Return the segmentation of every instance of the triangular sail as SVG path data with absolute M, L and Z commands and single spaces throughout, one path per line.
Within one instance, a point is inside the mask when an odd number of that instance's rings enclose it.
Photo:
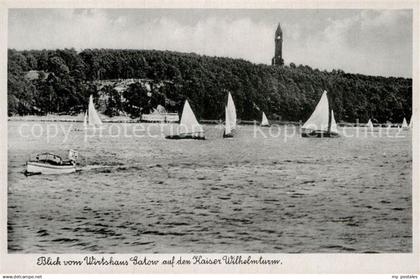
M 186 100 L 184 105 L 180 123 L 181 127 L 181 132 L 184 133 L 199 133 L 203 132 L 203 128 L 202 127 L 198 122 L 189 104 L 188 100 Z
M 269 126 L 269 123 L 267 118 L 264 112 L 263 111 L 261 125 L 264 126 Z
M 87 112 L 85 112 L 84 115 L 83 126 L 86 127 L 87 127 Z
M 338 133 L 336 121 L 335 119 L 333 110 L 331 110 L 331 121 L 330 132 Z
M 233 99 L 230 93 L 228 93 L 227 111 L 229 115 L 230 123 L 232 131 L 233 130 L 236 128 L 237 118 L 235 105 L 233 101 Z
M 228 109 L 229 108 L 225 107 L 225 135 L 226 135 L 230 134 L 232 130 L 231 125 L 230 115 L 228 111 Z
M 101 126 L 102 124 L 102 122 L 98 115 L 97 111 L 95 109 L 93 101 L 93 97 L 91 94 L 89 99 L 88 116 L 88 122 L 90 126 Z
M 315 130 L 328 130 L 329 116 L 329 106 L 328 102 L 327 93 L 328 92 L 324 91 L 319 102 L 316 107 L 314 111 L 310 117 L 304 124 L 302 128 L 306 129 Z
M 413 115 L 410 120 L 409 127 L 410 128 L 414 127 L 413 126 Z
M 373 129 L 374 127 L 372 122 L 370 118 L 367 123 L 367 127 L 370 129 Z
M 408 125 L 405 117 L 404 117 L 402 125 L 402 128 L 408 128 Z

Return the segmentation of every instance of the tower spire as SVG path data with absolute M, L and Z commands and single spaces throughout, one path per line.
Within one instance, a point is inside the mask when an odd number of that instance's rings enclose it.
M 282 35 L 282 31 L 280 23 L 279 22 L 276 30 L 275 35 Z

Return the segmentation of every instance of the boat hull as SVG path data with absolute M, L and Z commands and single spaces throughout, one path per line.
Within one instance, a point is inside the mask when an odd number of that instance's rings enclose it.
M 34 162 L 28 161 L 27 164 L 26 172 L 29 173 L 51 174 L 67 174 L 76 172 L 76 168 L 75 164 L 57 165 L 50 164 L 48 163 L 38 162 Z
M 320 130 L 311 130 L 309 131 L 302 131 L 301 135 L 302 137 L 313 138 L 333 138 L 340 137 L 340 135 L 338 133 L 326 131 Z
M 169 139 L 190 139 L 201 140 L 205 140 L 205 137 L 203 133 L 197 133 L 193 134 L 189 133 L 187 134 L 183 134 L 169 135 L 164 138 Z
M 223 136 L 223 138 L 233 138 L 236 134 L 236 129 L 232 129 L 230 133 L 226 134 L 226 131 L 224 131 Z

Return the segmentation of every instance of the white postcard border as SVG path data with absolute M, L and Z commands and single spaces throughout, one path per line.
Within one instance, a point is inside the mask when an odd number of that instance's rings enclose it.
M 41 0 L 27 1 L 18 0 L 0 2 L 0 94 L 1 98 L 0 107 L 0 148 L 0 177 L 1 181 L 0 196 L 0 218 L 1 222 L 0 233 L 1 242 L 0 249 L 0 273 L 13 273 L 17 274 L 30 273 L 42 274 L 47 273 L 196 273 L 347 273 L 420 273 L 419 226 L 420 203 L 419 182 L 420 134 L 419 93 L 419 1 L 372 1 L 329 1 L 325 0 L 311 1 L 280 1 L 258 0 L 250 1 L 229 0 L 223 1 L 209 0 L 145 1 L 61 1 Z M 246 257 L 250 256 L 257 258 L 261 256 L 271 259 L 278 259 L 282 260 L 282 265 L 221 265 L 157 266 L 132 266 L 127 267 L 103 266 L 36 266 L 37 258 L 41 256 L 59 257 L 63 259 L 81 259 L 88 256 L 122 259 L 127 259 L 132 256 L 146 257 L 160 260 L 169 259 L 173 256 L 186 258 L 196 254 L 102 254 L 98 255 L 90 254 L 51 254 L 47 255 L 31 254 L 7 254 L 7 106 L 7 12 L 8 8 L 175 8 L 184 8 L 267 9 L 272 8 L 317 9 L 413 9 L 413 111 L 414 123 L 412 143 L 413 157 L 413 189 L 412 193 L 413 223 L 413 253 L 377 254 L 362 254 L 350 253 L 328 254 L 240 254 Z M 212 258 L 230 254 L 200 254 L 206 257 Z

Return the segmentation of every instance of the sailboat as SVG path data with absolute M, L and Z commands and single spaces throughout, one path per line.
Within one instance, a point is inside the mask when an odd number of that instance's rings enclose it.
M 87 128 L 87 124 L 88 126 L 87 121 L 87 112 L 85 112 L 84 115 L 83 127 L 86 128 Z
M 269 127 L 270 125 L 266 116 L 264 112 L 263 111 L 262 117 L 261 126 Z
M 373 130 L 374 127 L 372 122 L 370 118 L 367 123 L 368 124 L 366 124 L 368 129 Z
M 228 109 L 229 108 L 225 107 L 225 128 L 223 136 L 225 138 L 233 137 L 232 126 L 231 127 L 232 122 L 230 118 L 230 113 L 229 115 Z
M 86 128 L 90 127 L 91 128 L 96 128 L 101 127 L 103 123 L 102 122 L 95 108 L 93 101 L 93 97 L 91 94 L 89 100 L 88 110 L 87 115 L 85 112 L 84 123 L 84 127 Z
M 233 137 L 236 127 L 237 118 L 236 113 L 236 109 L 234 104 L 233 99 L 230 93 L 228 93 L 228 100 L 227 105 L 225 108 L 225 129 L 223 137 L 226 138 Z
M 401 127 L 404 131 L 405 130 L 409 129 L 409 127 L 407 123 L 406 119 L 404 116 L 403 122 Z
M 188 100 L 186 100 L 184 105 L 180 123 L 178 134 L 170 135 L 166 136 L 167 139 L 200 139 L 204 140 L 205 139 L 203 127 L 199 124 L 189 104 Z
M 334 137 L 335 135 L 335 137 L 339 136 L 337 126 L 336 120 L 335 119 L 333 110 L 331 110 L 331 117 L 330 130 L 329 128 L 330 134 L 334 134 L 334 136 L 330 136 L 330 137 Z
M 409 127 L 409 128 L 413 128 L 413 115 L 410 120 Z
M 330 112 L 328 98 L 325 89 L 320 100 L 310 118 L 306 121 L 302 127 L 301 131 L 302 137 L 337 137 L 339 136 L 336 122 L 334 117 L 334 113 L 331 109 L 331 114 Z

